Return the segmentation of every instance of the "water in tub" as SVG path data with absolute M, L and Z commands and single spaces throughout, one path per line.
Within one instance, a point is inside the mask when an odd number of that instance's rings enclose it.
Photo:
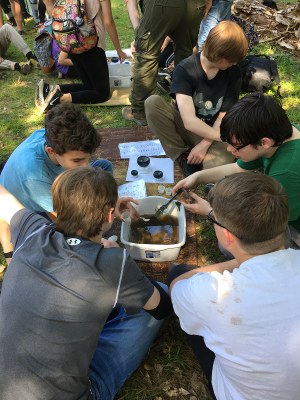
M 169 244 L 176 244 L 179 242 L 178 223 L 178 218 L 167 214 L 156 217 L 152 215 L 145 215 L 141 216 L 146 220 L 141 219 L 131 222 L 129 238 L 130 242 L 141 244 L 160 244 L 164 245 Z

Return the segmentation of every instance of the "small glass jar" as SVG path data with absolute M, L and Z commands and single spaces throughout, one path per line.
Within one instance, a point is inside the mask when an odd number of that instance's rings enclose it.
M 163 172 L 159 170 L 157 170 L 153 172 L 153 176 L 156 181 L 163 181 Z
M 147 156 L 139 156 L 137 159 L 137 164 L 139 168 L 139 172 L 142 174 L 144 173 L 148 173 L 150 170 L 150 158 Z
M 132 171 L 131 169 L 131 175 L 133 178 L 137 178 L 138 176 L 138 170 L 133 169 Z

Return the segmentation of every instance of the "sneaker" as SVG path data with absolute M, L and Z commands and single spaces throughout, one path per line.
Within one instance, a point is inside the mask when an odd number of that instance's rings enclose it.
M 28 75 L 31 71 L 31 65 L 30 61 L 26 61 L 28 62 L 20 62 L 19 64 L 20 70 L 19 68 L 20 73 L 22 73 L 24 75 Z
M 10 18 L 9 16 L 8 23 L 9 24 L 12 26 L 16 27 L 17 25 L 14 17 L 12 15 Z
M 40 109 L 42 113 L 46 113 L 48 111 L 52 108 L 60 103 L 60 98 L 61 98 L 63 94 L 60 90 L 58 85 L 56 86 L 50 90 L 46 98 L 39 108 L 41 108 Z
M 39 69 L 41 68 L 39 63 L 37 62 L 39 61 L 33 58 L 30 58 L 29 61 L 33 69 L 34 68 Z
M 148 125 L 146 118 L 139 118 L 136 116 L 134 114 L 131 108 L 129 107 L 124 107 L 122 110 L 122 115 L 124 119 L 135 122 L 136 124 L 140 126 L 144 126 Z
M 48 95 L 50 91 L 54 89 L 56 87 L 53 85 L 51 85 L 47 83 L 42 79 L 37 83 L 35 93 L 35 104 L 37 107 L 41 107 Z
M 27 11 L 22 13 L 23 19 L 26 19 L 33 18 L 31 14 L 30 15 Z
M 170 84 L 167 80 L 163 79 L 165 80 L 158 80 L 157 82 L 157 86 L 160 91 L 166 94 L 169 94 L 170 90 Z
M 190 152 L 185 152 L 181 154 L 181 155 L 177 160 L 182 170 L 185 177 L 186 177 L 193 174 L 194 173 L 199 171 L 202 170 L 203 166 L 201 162 L 201 164 L 188 164 L 187 160 L 189 153 Z

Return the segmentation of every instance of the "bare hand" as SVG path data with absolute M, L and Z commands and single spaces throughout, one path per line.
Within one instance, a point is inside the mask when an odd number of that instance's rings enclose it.
M 103 238 L 101 239 L 101 243 L 105 249 L 106 248 L 120 247 L 117 242 L 108 240 Z
M 209 148 L 212 142 L 204 139 L 194 147 L 193 148 L 189 154 L 188 158 L 187 159 L 188 164 L 201 164 L 204 159 Z
M 193 203 L 186 203 L 181 201 L 186 210 L 190 211 L 190 212 L 204 216 L 207 216 L 209 212 L 210 212 L 212 208 L 208 202 L 204 199 L 203 199 L 194 193 L 193 192 L 189 192 L 189 196 L 193 198 L 195 202 Z
M 124 211 L 128 211 L 130 214 L 131 219 L 136 220 L 138 220 L 140 216 L 135 207 L 130 203 L 133 203 L 137 205 L 139 204 L 137 200 L 136 200 L 131 197 L 120 197 L 117 202 L 116 207 L 114 212 L 114 216 L 121 219 L 121 215 Z
M 123 53 L 123 50 L 118 50 L 120 51 L 117 51 L 118 56 L 121 64 L 122 63 L 123 63 L 127 57 L 127 55 L 124 51 Z
M 198 186 L 198 179 L 197 179 L 199 172 L 197 172 L 193 174 L 180 181 L 173 187 L 172 191 L 172 195 L 175 195 L 180 188 L 188 189 L 186 190 L 192 189 Z
M 133 59 L 134 57 L 136 52 L 135 41 L 132 41 L 130 45 L 131 52 L 132 54 Z

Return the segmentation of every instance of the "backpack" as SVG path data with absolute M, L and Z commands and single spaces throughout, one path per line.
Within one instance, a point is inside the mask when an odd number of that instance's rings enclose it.
M 251 23 L 240 17 L 235 15 L 231 15 L 230 19 L 234 22 L 238 24 L 242 29 L 243 30 L 248 42 L 249 50 L 250 52 L 259 42 L 259 38 L 258 34 L 255 30 L 253 25 Z
M 271 88 L 275 81 L 277 85 L 277 95 L 281 98 L 280 91 L 280 80 L 276 61 L 273 58 L 266 55 L 248 55 L 243 61 L 239 63 L 242 73 L 242 92 L 248 92 L 259 91 L 263 92 Z
M 79 54 L 87 51 L 96 46 L 98 40 L 95 26 L 93 21 L 89 21 L 85 12 L 85 4 L 84 0 L 56 0 L 52 13 L 52 20 L 51 27 L 53 36 L 61 50 L 70 54 Z

